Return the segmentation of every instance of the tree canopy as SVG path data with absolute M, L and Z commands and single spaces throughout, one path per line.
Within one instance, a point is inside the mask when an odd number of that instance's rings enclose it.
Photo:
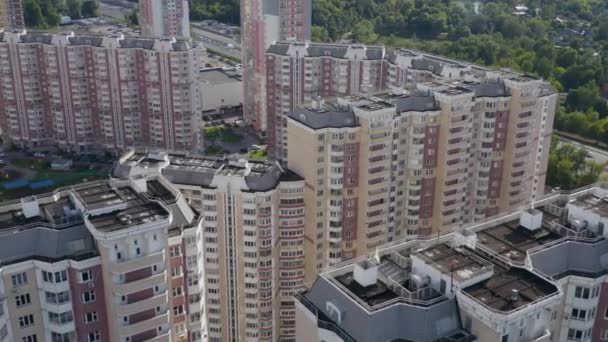
M 73 19 L 87 18 L 98 16 L 99 5 L 97 0 L 25 0 L 24 5 L 24 18 L 27 27 L 34 28 L 46 28 L 58 26 L 61 22 L 61 16 L 69 16 Z

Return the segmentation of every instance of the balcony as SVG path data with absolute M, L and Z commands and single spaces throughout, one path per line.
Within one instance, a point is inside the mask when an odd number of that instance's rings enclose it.
M 136 292 L 146 288 L 150 288 L 154 286 L 165 282 L 166 278 L 164 273 L 159 273 L 150 277 L 128 283 L 118 284 L 115 285 L 115 289 L 113 292 L 118 295 L 126 295 L 130 293 Z
M 164 253 L 165 252 L 161 251 L 156 253 L 144 256 L 138 257 L 119 263 L 115 263 L 110 266 L 110 271 L 113 273 L 125 273 L 143 268 L 155 264 L 164 263 Z
M 147 340 L 149 342 L 170 342 L 170 340 L 171 334 L 168 332 L 161 335 L 157 335 L 157 336 L 151 339 Z
M 166 305 L 168 301 L 167 296 L 167 291 L 149 298 L 136 302 L 119 306 L 117 311 L 119 315 L 124 316 L 129 316 L 134 314 L 140 312 L 147 310 L 156 308 L 157 306 Z
M 149 330 L 153 329 L 157 329 L 161 325 L 169 323 L 169 315 L 166 313 L 144 321 L 129 325 L 122 326 L 119 330 L 121 335 L 125 336 L 129 336 Z

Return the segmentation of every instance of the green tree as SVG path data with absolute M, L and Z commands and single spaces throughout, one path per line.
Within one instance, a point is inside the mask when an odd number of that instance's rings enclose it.
M 312 41 L 317 42 L 324 42 L 328 40 L 329 38 L 327 30 L 323 27 L 317 26 L 312 26 L 311 31 L 311 35 Z
M 45 14 L 45 21 L 48 26 L 53 27 L 60 25 L 61 20 L 59 14 L 58 14 L 56 5 L 51 1 L 43 1 L 40 4 L 41 11 Z
M 598 93 L 599 93 L 597 85 L 593 82 L 588 82 L 586 85 L 571 89 L 569 93 L 566 101 L 569 109 L 574 110 L 580 110 L 584 111 L 591 107 L 593 107 L 598 99 Z
M 91 17 L 97 17 L 98 15 L 99 3 L 95 0 L 87 0 L 82 3 L 81 11 L 83 16 L 88 18 Z
M 43 15 L 40 4 L 38 0 L 26 0 L 24 6 L 24 18 L 26 26 L 30 27 L 41 28 L 46 28 L 47 24 Z
M 81 2 L 78 0 L 66 0 L 66 6 L 68 15 L 73 19 L 78 19 L 82 17 L 81 12 Z
M 356 28 L 352 33 L 354 38 L 357 42 L 368 43 L 374 43 L 378 39 L 378 35 L 375 33 L 373 25 L 370 21 L 364 21 L 358 24 Z

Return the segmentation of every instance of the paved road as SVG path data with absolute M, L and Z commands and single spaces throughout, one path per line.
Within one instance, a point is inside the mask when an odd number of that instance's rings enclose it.
M 604 164 L 608 162 L 608 151 L 600 149 L 599 148 L 583 144 L 573 140 L 560 136 L 559 137 L 560 144 L 568 144 L 574 146 L 578 148 L 583 148 L 588 151 L 588 158 L 596 162 Z
M 191 34 L 194 40 L 202 42 L 204 46 L 235 58 L 241 59 L 240 43 L 230 38 L 210 32 L 197 28 L 197 25 L 191 25 Z

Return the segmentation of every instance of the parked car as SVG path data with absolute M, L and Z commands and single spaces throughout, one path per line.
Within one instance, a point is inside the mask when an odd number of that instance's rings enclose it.
M 34 154 L 34 157 L 39 158 L 44 158 L 45 156 L 45 154 L 40 152 L 38 152 Z

